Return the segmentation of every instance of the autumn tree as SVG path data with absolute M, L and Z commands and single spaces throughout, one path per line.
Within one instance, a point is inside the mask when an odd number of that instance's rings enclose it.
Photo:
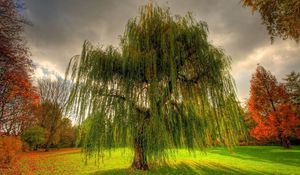
M 128 21 L 124 34 L 121 39 L 121 49 L 116 49 L 110 46 L 105 49 L 94 47 L 88 42 L 84 42 L 82 54 L 71 59 L 67 72 L 67 77 L 71 79 L 73 84 L 67 108 L 82 119 L 89 115 L 92 121 L 86 137 L 83 151 L 89 155 L 94 152 L 103 157 L 105 149 L 123 146 L 128 146 L 132 148 L 134 153 L 132 167 L 136 169 L 148 170 L 148 162 L 158 162 L 167 158 L 170 148 L 203 149 L 217 143 L 228 146 L 237 143 L 240 135 L 241 121 L 232 78 L 229 72 L 230 68 L 230 58 L 217 48 L 208 42 L 207 35 L 208 30 L 205 22 L 198 22 L 189 14 L 183 17 L 178 16 L 174 17 L 170 15 L 170 10 L 149 4 L 141 8 L 139 16 Z
M 24 40 L 21 35 L 24 29 L 24 20 L 22 16 L 17 12 L 16 5 L 13 0 L 1 0 L 0 3 L 0 74 L 1 96 L 5 95 L 5 82 L 9 80 L 5 76 L 11 72 L 16 73 L 21 76 L 23 72 L 27 75 L 31 65 L 30 59 L 29 61 L 28 57 L 28 51 L 24 43 Z
M 275 0 L 277 1 L 271 0 L 242 0 L 244 6 L 251 8 L 253 12 L 258 11 L 261 15 L 264 26 L 265 24 L 273 42 L 274 37 L 280 37 L 284 39 L 288 39 L 289 38 L 294 40 L 298 42 L 300 38 L 300 0 Z
M 259 141 L 272 141 L 270 140 L 280 141 L 282 145 L 286 148 L 290 148 L 290 138 L 297 136 L 299 131 L 300 121 L 297 117 L 296 109 L 294 105 L 290 102 L 288 94 L 283 84 L 278 83 L 275 77 L 270 72 L 265 70 L 262 66 L 258 66 L 255 74 L 253 74 L 251 81 L 250 95 L 249 104 L 249 111 L 252 117 L 256 124 L 256 126 L 251 130 L 251 134 Z
M 57 133 L 57 142 L 59 147 L 74 147 L 76 143 L 76 128 L 77 127 L 73 126 L 72 121 L 68 118 L 63 118 L 61 122 L 61 127 L 60 127 L 58 132 Z
M 5 132 L 9 135 L 14 134 L 12 135 L 17 135 L 23 131 L 28 127 L 32 126 L 37 121 L 36 114 L 37 109 L 39 105 L 39 97 L 36 91 L 36 88 L 32 86 L 32 83 L 29 77 L 24 77 L 23 75 L 19 75 L 11 72 L 11 73 L 4 75 L 7 80 L 3 85 L 3 89 L 6 89 L 2 96 L 0 114 L 0 129 Z
M 17 6 L 13 0 L 1 0 L 0 3 L 0 131 L 9 135 L 12 134 L 18 134 L 31 125 L 35 118 L 33 114 L 39 102 L 38 96 L 33 86 L 31 81 L 32 65 L 30 60 L 28 57 L 28 51 L 24 43 L 25 42 L 22 37 L 25 21 L 22 16 L 18 13 Z M 18 9 L 23 6 L 18 5 Z
M 45 146 L 46 151 L 48 151 L 49 147 L 51 144 L 55 144 L 55 137 L 59 130 L 63 125 L 63 119 L 64 111 L 69 92 L 68 87 L 68 85 L 61 79 L 54 80 L 48 79 L 40 79 L 37 81 L 38 85 L 38 90 L 41 100 L 41 105 L 40 109 L 39 120 L 40 126 L 46 129 L 47 131 Z

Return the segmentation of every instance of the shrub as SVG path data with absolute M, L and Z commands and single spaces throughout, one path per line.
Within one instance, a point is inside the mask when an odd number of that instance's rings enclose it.
M 46 132 L 44 128 L 37 126 L 30 128 L 25 131 L 21 136 L 22 140 L 23 141 L 28 144 L 30 150 L 35 150 L 37 149 L 39 145 L 41 145 L 45 143 L 45 134 Z
M 21 143 L 20 137 L 12 136 L 0 136 L 0 167 L 5 167 L 9 165 L 15 157 L 17 153 L 21 151 L 22 145 L 22 141 Z
M 22 152 L 29 152 L 30 151 L 30 147 L 29 147 L 28 143 L 27 143 L 23 141 L 22 144 Z M 1 174 L 0 173 L 0 175 L 1 175 Z

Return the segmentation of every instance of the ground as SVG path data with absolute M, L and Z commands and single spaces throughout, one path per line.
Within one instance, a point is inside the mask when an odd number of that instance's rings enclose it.
M 98 175 L 102 174 L 106 175 L 113 174 L 119 175 L 136 174 L 154 175 L 159 174 L 175 174 L 186 175 L 201 174 L 205 175 L 216 174 L 254 174 L 258 175 L 275 174 L 288 174 L 293 175 L 300 174 L 300 146 L 295 146 L 289 150 L 274 146 L 245 146 L 241 147 L 237 147 L 233 150 L 229 150 L 226 148 L 218 147 L 209 149 L 205 154 L 199 151 L 191 153 L 185 150 L 179 150 L 176 157 L 171 157 L 168 165 L 157 166 L 156 168 L 152 167 L 150 171 L 146 172 L 140 171 L 136 171 L 129 169 L 132 157 L 131 152 L 127 149 L 119 149 L 112 151 L 110 157 L 108 156 L 100 160 L 98 166 L 93 158 L 85 165 L 83 161 L 84 156 L 81 154 L 79 149 L 67 149 L 53 150 L 49 152 L 37 152 L 23 153 L 19 155 L 14 165 L 14 171 L 18 170 L 25 175 Z

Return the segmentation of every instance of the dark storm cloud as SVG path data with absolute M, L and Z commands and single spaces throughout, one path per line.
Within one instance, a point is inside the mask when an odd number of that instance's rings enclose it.
M 265 30 L 264 26 L 260 24 L 261 20 L 257 14 L 253 16 L 249 10 L 242 7 L 239 0 L 209 0 L 211 1 L 204 0 L 196 1 L 198 0 L 190 1 L 181 1 L 180 0 L 181 4 L 174 0 L 169 3 L 172 11 L 181 12 L 179 13 L 184 14 L 188 11 L 191 11 L 198 20 L 203 20 L 207 22 L 210 30 L 210 34 L 209 36 L 217 46 L 225 49 L 227 53 L 231 55 L 234 60 L 238 60 L 243 59 L 243 57 L 253 51 L 255 48 L 265 44 L 271 44 Z
M 89 40 L 95 44 L 106 45 L 111 44 L 118 47 L 119 37 L 123 33 L 127 20 L 138 15 L 138 10 L 139 6 L 147 3 L 147 0 L 43 0 L 27 0 L 27 16 L 34 25 L 26 29 L 26 36 L 32 52 L 32 59 L 40 65 L 63 74 L 69 60 L 72 56 L 80 53 L 81 45 L 85 39 Z M 185 15 L 189 10 L 193 13 L 196 19 L 206 21 L 210 29 L 209 40 L 219 47 L 224 49 L 226 54 L 230 55 L 232 58 L 233 75 L 236 80 L 238 94 L 241 100 L 248 96 L 250 76 L 255 69 L 257 63 L 261 63 L 268 69 L 272 70 L 275 75 L 286 74 L 292 70 L 300 71 L 299 45 L 295 44 L 290 41 L 276 41 L 274 45 L 270 45 L 270 40 L 263 25 L 258 14 L 251 15 L 251 11 L 242 7 L 239 0 L 169 0 L 168 2 L 163 0 L 153 2 L 161 5 L 170 7 L 172 14 Z
M 29 45 L 32 49 L 33 57 L 34 61 L 41 62 L 41 64 L 53 65 L 59 72 L 63 73 L 69 59 L 74 55 L 80 53 L 80 47 L 85 39 L 89 40 L 95 43 L 99 42 L 104 45 L 111 44 L 117 45 L 118 39 L 118 35 L 122 34 L 123 26 L 125 25 L 128 18 L 128 14 L 132 11 L 130 7 L 131 3 L 119 4 L 117 2 L 103 1 L 99 1 L 59 0 L 44 1 L 36 0 L 31 0 L 27 2 L 27 16 L 34 26 L 27 28 L 27 36 L 29 43 Z

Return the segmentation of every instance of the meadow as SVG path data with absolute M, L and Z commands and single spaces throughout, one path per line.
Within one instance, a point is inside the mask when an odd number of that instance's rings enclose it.
M 84 156 L 80 153 L 80 149 L 68 149 L 52 150 L 48 152 L 41 152 L 43 151 L 23 153 L 18 156 L 17 161 L 14 166 L 14 170 L 18 170 L 21 174 L 44 175 L 107 175 L 114 174 L 118 175 L 135 174 L 151 175 L 158 174 L 171 174 L 186 175 L 200 174 L 204 175 L 219 174 L 252 174 L 256 175 L 281 174 L 286 174 L 293 175 L 300 174 L 300 146 L 295 146 L 291 149 L 286 149 L 276 146 L 240 146 L 231 150 L 221 147 L 216 147 L 208 149 L 205 153 L 198 151 L 191 153 L 183 149 L 178 151 L 177 156 L 172 156 L 167 164 L 151 167 L 151 171 L 140 171 L 129 169 L 132 157 L 132 152 L 128 149 L 118 149 L 111 151 L 110 155 L 100 159 L 99 164 L 95 163 L 95 158 L 91 158 L 86 165 L 84 162 Z

